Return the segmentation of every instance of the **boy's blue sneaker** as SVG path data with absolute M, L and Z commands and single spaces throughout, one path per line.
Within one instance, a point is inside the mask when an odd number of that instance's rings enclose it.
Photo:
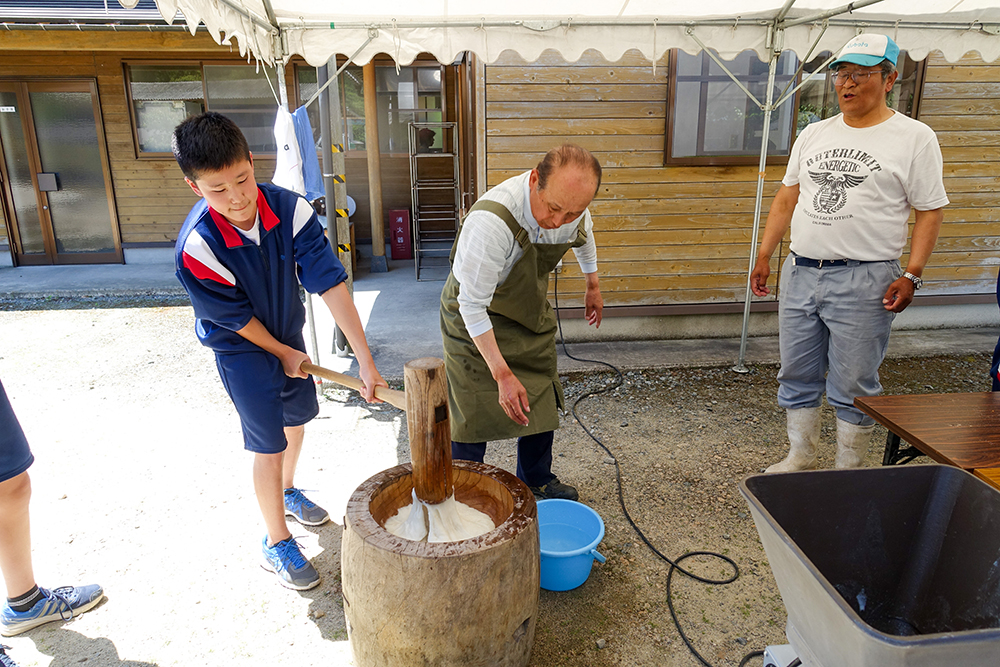
M 284 489 L 284 496 L 285 514 L 293 516 L 300 524 L 314 526 L 321 525 L 329 520 L 328 512 L 311 501 L 298 489 L 293 487 Z
M 19 667 L 9 655 L 7 655 L 6 650 L 10 648 L 10 647 L 4 645 L 0 645 L 0 666 L 5 667 Z
M 4 636 L 13 636 L 49 622 L 59 620 L 69 620 L 91 609 L 104 598 L 103 589 L 98 584 L 79 587 L 66 586 L 51 590 L 40 588 L 45 597 L 36 603 L 31 609 L 25 612 L 16 612 L 5 602 L 0 613 L 2 624 L 0 632 Z
M 299 546 L 294 538 L 290 537 L 277 543 L 273 546 L 268 546 L 268 539 L 265 534 L 262 547 L 264 558 L 262 567 L 277 574 L 281 582 L 285 587 L 297 590 L 306 590 L 316 587 L 320 582 L 320 576 L 313 566 L 302 554 Z

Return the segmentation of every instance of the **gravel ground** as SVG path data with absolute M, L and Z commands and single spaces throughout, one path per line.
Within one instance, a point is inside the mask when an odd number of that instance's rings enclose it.
M 96 582 L 106 587 L 107 601 L 74 622 L 50 624 L 4 642 L 21 666 L 280 665 L 351 665 L 339 581 L 341 518 L 350 493 L 372 474 L 409 459 L 404 414 L 388 405 L 369 406 L 345 390 L 327 388 L 318 419 L 309 425 L 297 482 L 336 519 L 320 528 L 292 527 L 325 580 L 319 588 L 300 593 L 283 589 L 257 565 L 262 529 L 250 479 L 251 456 L 242 453 L 238 419 L 220 384 L 211 354 L 194 340 L 191 309 L 172 300 L 115 298 L 95 302 L 69 299 L 31 301 L 0 300 L 0 375 L 34 449 L 32 517 L 35 570 L 41 586 Z M 620 468 L 627 511 L 653 545 L 671 559 L 691 550 L 715 550 L 736 560 L 742 576 L 728 586 L 707 586 L 675 574 L 673 588 L 677 611 L 686 634 L 712 665 L 737 665 L 744 654 L 784 640 L 785 611 L 737 483 L 785 455 L 784 414 L 775 404 L 775 366 L 761 366 L 742 376 L 722 368 L 677 368 L 627 372 L 622 387 L 579 403 L 578 416 L 610 449 L 610 455 L 593 442 L 569 414 L 557 434 L 555 468 L 605 520 L 607 534 L 599 548 L 607 559 L 578 590 L 562 593 L 542 592 L 532 666 L 698 666 L 678 635 L 666 607 L 666 565 L 644 545 L 619 508 L 615 464 Z M 986 391 L 988 355 L 887 360 L 881 376 L 887 393 Z M 612 381 L 612 373 L 601 372 L 565 377 L 569 401 Z M 512 471 L 515 456 L 510 441 L 491 447 L 486 461 Z M 685 564 L 708 577 L 725 578 L 731 571 L 715 559 Z M 822 466 L 832 462 L 833 412 L 826 409 Z M 876 428 L 866 464 L 877 465 L 886 431 Z

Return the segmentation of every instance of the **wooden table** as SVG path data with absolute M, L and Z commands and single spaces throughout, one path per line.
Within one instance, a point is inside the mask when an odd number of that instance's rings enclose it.
M 1000 489 L 1000 392 L 929 394 L 899 395 L 855 398 L 855 405 L 889 430 L 883 461 L 883 465 L 905 463 L 922 454 L 939 463 L 956 466 L 971 472 Z M 910 447 L 900 449 L 900 439 L 909 443 Z

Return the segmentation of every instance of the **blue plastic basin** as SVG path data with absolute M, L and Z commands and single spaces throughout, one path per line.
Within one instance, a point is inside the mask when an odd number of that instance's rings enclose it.
M 593 509 L 579 502 L 557 499 L 548 499 L 537 502 L 540 539 L 540 588 L 552 591 L 566 591 L 579 587 L 588 579 L 594 559 L 603 563 L 606 558 L 595 550 L 603 538 L 605 530 L 602 519 Z

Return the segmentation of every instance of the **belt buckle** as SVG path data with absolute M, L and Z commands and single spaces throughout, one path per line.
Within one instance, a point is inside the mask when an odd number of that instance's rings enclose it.
M 824 260 L 823 259 L 819 259 L 821 260 L 818 260 L 818 267 L 816 267 L 822 269 Z

